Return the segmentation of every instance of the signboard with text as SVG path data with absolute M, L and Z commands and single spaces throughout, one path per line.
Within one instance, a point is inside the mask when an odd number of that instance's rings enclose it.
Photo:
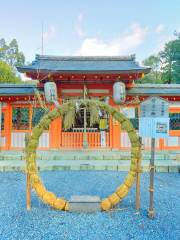
M 165 138 L 169 136 L 169 105 L 167 101 L 161 98 L 157 97 L 151 97 L 146 100 L 140 104 L 140 108 L 139 129 L 139 133 L 141 137 L 164 138 Z

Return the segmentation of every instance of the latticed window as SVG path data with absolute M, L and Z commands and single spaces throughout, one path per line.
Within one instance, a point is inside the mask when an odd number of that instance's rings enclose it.
M 44 116 L 45 112 L 42 108 L 33 108 L 32 123 L 32 127 L 35 127 L 39 122 L 43 116 Z
M 135 114 L 134 118 L 130 118 L 130 120 L 134 128 L 137 130 L 139 129 L 139 123 L 138 112 L 138 108 L 135 108 Z
M 1 115 L 1 130 L 4 130 L 4 112 L 2 112 Z
M 171 113 L 169 114 L 170 120 L 170 130 L 180 130 L 180 113 Z
M 13 107 L 12 114 L 12 126 L 13 130 L 29 130 L 30 123 L 29 122 L 29 116 L 30 112 L 29 108 Z

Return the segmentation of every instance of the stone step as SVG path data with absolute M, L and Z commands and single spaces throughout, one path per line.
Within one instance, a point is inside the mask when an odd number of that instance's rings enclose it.
M 114 152 L 116 151 L 98 152 L 83 152 L 79 151 L 75 152 L 71 151 L 64 152 L 44 151 L 38 151 L 37 154 L 37 159 L 44 160 L 65 160 L 63 159 L 70 160 L 121 160 L 130 160 L 130 152 L 124 151 Z M 0 160 L 25 160 L 25 153 L 21 152 L 2 151 L 1 153 L 0 151 Z M 180 162 L 180 152 L 175 152 L 171 151 L 173 152 L 156 152 L 155 155 L 155 159 L 158 160 L 179 160 Z M 142 153 L 142 159 L 145 160 L 150 160 L 151 157 L 150 152 L 144 151 Z
M 37 160 L 38 167 L 40 171 L 64 170 L 84 170 L 105 171 L 103 170 L 112 171 L 129 171 L 130 161 L 126 160 L 88 160 L 53 160 L 45 161 L 39 160 L 38 162 Z M 155 163 L 155 171 L 158 172 L 180 172 L 180 164 L 176 161 L 169 161 L 165 160 L 161 161 L 162 160 L 156 160 Z M 0 161 L 0 170 L 1 172 L 8 171 L 24 171 L 25 173 L 25 161 L 17 160 L 6 160 L 4 161 Z M 143 162 L 142 160 L 142 170 L 145 172 L 149 171 L 149 161 L 144 160 Z

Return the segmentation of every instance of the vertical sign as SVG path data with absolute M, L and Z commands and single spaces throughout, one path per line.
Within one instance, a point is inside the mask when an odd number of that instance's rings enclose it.
M 154 209 L 154 205 L 153 201 L 154 197 L 154 171 L 155 165 L 154 167 L 155 153 L 155 139 L 158 138 L 165 138 L 169 136 L 169 105 L 168 101 L 158 97 L 151 97 L 146 100 L 140 104 L 140 108 L 139 129 L 139 133 L 141 137 L 151 137 L 151 150 L 150 171 L 150 183 L 149 190 L 150 194 L 149 205 L 148 215 L 150 218 L 154 218 L 155 214 Z
M 139 133 L 141 137 L 165 138 L 169 137 L 169 105 L 167 101 L 161 98 L 153 97 L 151 97 L 146 100 L 140 104 L 140 108 L 139 129 Z

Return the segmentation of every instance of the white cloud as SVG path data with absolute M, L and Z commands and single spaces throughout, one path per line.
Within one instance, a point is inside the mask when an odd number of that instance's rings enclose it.
M 128 54 L 130 53 L 143 43 L 146 37 L 148 32 L 148 28 L 146 27 L 142 27 L 138 24 L 134 23 L 130 27 L 129 31 L 116 38 L 111 40 L 112 41 L 104 41 L 97 38 L 96 37 L 92 38 L 85 38 L 82 43 L 80 48 L 79 49 L 76 53 L 76 54 L 81 55 L 91 55 L 89 56 L 98 55 L 104 56 L 107 55 L 113 55 Z
M 165 30 L 165 26 L 162 24 L 160 24 L 156 27 L 155 32 L 159 34 L 160 33 L 161 33 Z
M 85 35 L 85 33 L 82 28 L 82 23 L 84 18 L 84 14 L 82 11 L 77 17 L 76 23 L 75 26 L 75 30 L 76 32 L 79 37 L 84 37 Z
M 46 42 L 47 41 L 54 38 L 56 34 L 56 29 L 54 25 L 50 25 L 48 29 L 48 30 L 43 32 L 43 38 Z

